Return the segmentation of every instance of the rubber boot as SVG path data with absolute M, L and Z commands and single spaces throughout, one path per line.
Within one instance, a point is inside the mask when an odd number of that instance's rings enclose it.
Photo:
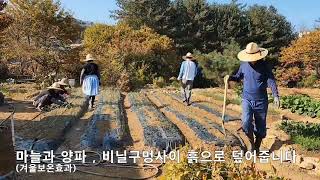
M 256 137 L 256 140 L 254 146 L 254 150 L 256 150 L 256 153 L 259 154 L 260 148 L 263 138 L 259 137 Z
M 91 96 L 91 109 L 94 109 L 95 96 Z
M 255 148 L 255 145 L 254 138 L 253 134 L 249 135 L 251 134 L 247 134 L 248 140 L 249 138 L 250 146 L 248 149 L 248 151 L 254 152 Z

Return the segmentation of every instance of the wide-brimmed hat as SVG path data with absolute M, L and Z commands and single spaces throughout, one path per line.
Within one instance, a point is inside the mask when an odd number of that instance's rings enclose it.
M 85 62 L 90 61 L 95 61 L 96 60 L 92 54 L 87 54 L 86 57 L 85 61 L 84 59 Z
M 192 61 L 193 57 L 192 53 L 188 52 L 184 57 L 183 55 L 183 59 L 187 60 L 185 59 L 191 59 Z
M 65 86 L 69 86 L 69 82 L 68 78 L 62 78 L 64 79 L 60 79 L 62 80 L 58 82 L 60 85 Z
M 62 89 L 61 89 L 60 84 L 57 82 L 53 83 L 50 87 L 47 87 L 47 89 L 52 89 L 59 90 L 64 90 Z
M 256 43 L 252 42 L 247 45 L 245 50 L 240 51 L 238 54 L 238 59 L 242 61 L 248 62 L 252 62 L 257 61 L 267 56 L 268 54 L 268 50 L 264 48 L 260 48 Z

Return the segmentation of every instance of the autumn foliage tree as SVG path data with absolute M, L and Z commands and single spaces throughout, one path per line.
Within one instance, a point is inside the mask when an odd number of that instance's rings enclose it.
M 281 60 L 280 58 L 281 65 L 277 71 L 277 76 L 281 84 L 287 86 L 297 86 L 298 82 L 313 79 L 314 81 L 312 85 L 320 78 L 320 29 L 310 33 L 294 41 L 289 47 L 285 48 L 281 52 Z
M 68 45 L 80 38 L 80 27 L 72 16 L 61 7 L 59 1 L 49 0 L 11 0 L 5 9 L 5 12 L 12 18 L 12 22 L 3 32 L 3 46 L 0 50 L 6 60 L 12 64 L 18 64 L 17 67 L 12 67 L 11 72 L 22 75 L 33 75 L 35 78 L 44 76 L 50 73 L 59 71 L 61 67 L 67 60 L 65 58 L 67 53 Z
M 7 4 L 5 1 L 1 0 L 0 1 L 0 50 L 3 46 L 4 41 L 3 34 L 3 30 L 8 27 L 12 20 L 3 10 Z M 0 53 L 0 79 L 6 79 L 9 73 L 8 67 L 5 61 L 3 60 L 1 52 Z
M 97 24 L 87 29 L 84 36 L 85 50 L 84 54 L 87 53 L 92 53 L 96 55 L 100 62 L 103 78 L 103 82 L 109 85 L 116 85 L 126 91 L 145 85 L 147 83 L 151 83 L 153 78 L 158 76 L 169 77 L 175 73 L 178 63 L 175 54 L 174 45 L 172 40 L 166 36 L 162 36 L 156 33 L 151 29 L 147 27 L 142 27 L 136 30 L 125 24 L 121 23 L 115 26 L 110 26 L 101 24 Z

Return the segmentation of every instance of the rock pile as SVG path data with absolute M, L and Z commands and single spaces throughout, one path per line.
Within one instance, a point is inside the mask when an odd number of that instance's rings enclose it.
M 317 157 L 308 157 L 302 154 L 297 153 L 293 154 L 294 149 L 292 145 L 288 145 L 289 140 L 292 138 L 283 131 L 276 128 L 277 124 L 278 123 L 273 123 L 275 124 L 272 124 L 270 129 L 269 129 L 267 137 L 265 138 L 263 142 L 263 146 L 274 152 L 274 153 L 277 157 L 284 156 L 283 153 L 285 152 L 289 152 L 291 153 L 285 155 L 290 159 L 295 158 L 295 161 L 290 161 L 288 162 L 293 163 L 300 168 L 306 170 L 312 174 L 320 175 L 320 159 Z

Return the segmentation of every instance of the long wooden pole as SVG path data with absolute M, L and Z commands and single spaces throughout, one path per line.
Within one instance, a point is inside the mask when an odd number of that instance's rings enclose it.
M 226 133 L 224 125 L 225 117 L 226 108 L 227 96 L 228 84 L 229 76 L 227 75 L 224 79 L 225 88 L 224 89 L 224 98 L 223 105 L 222 120 L 222 124 L 223 132 L 226 138 Z

